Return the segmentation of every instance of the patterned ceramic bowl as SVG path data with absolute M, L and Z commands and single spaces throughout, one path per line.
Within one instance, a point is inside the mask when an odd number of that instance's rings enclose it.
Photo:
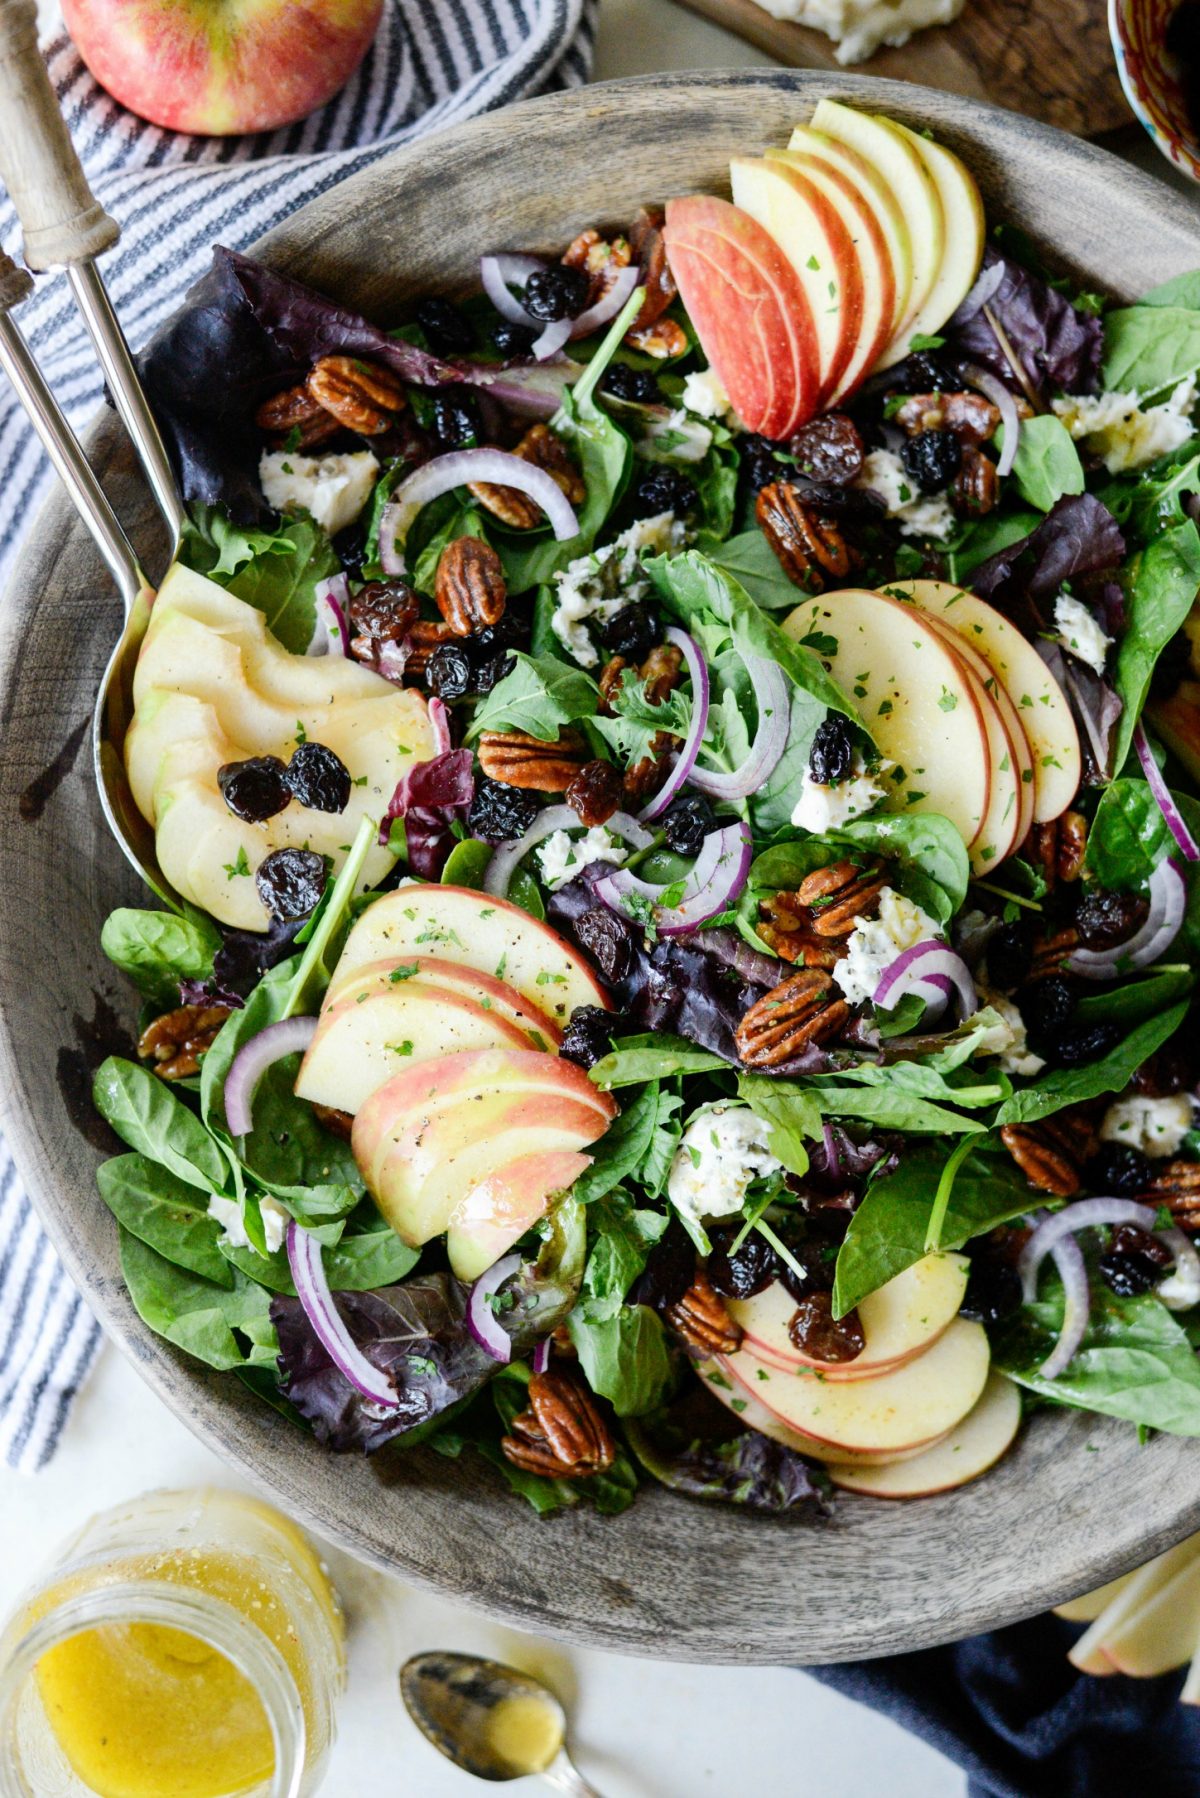
M 1178 65 L 1166 48 L 1167 27 L 1179 0 L 1109 0 L 1109 24 L 1120 80 L 1133 111 L 1163 155 L 1192 180 L 1200 182 L 1200 136 L 1189 115 Z

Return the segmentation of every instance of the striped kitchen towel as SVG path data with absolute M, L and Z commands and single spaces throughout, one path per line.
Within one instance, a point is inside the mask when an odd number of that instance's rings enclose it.
M 102 262 L 110 294 L 134 348 L 141 346 L 206 268 L 214 241 L 240 249 L 306 201 L 414 138 L 523 98 L 581 84 L 589 77 L 596 0 L 388 0 L 379 34 L 359 70 L 341 94 L 307 120 L 272 133 L 232 140 L 177 136 L 142 122 L 117 105 L 91 78 L 50 8 L 41 9 L 50 71 L 75 144 L 97 197 L 122 226 L 121 242 Z M 72 1402 L 98 1348 L 99 1334 L 40 1229 L 7 1150 L 0 1138 L 0 1451 L 12 1466 L 33 1471 L 53 1455 Z M 42 279 L 17 316 L 26 337 L 73 425 L 80 428 L 101 403 L 103 383 L 61 276 Z M 7 574 L 20 534 L 48 491 L 51 474 L 6 383 L 0 389 L 0 578 Z M 15 254 L 21 235 L 7 198 L 0 194 L 0 240 Z

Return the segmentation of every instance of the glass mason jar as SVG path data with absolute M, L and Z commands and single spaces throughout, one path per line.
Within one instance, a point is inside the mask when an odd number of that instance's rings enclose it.
M 0 1798 L 304 1798 L 316 1791 L 334 1735 L 335 1706 L 345 1681 L 344 1628 L 336 1594 L 308 1539 L 282 1514 L 246 1494 L 204 1488 L 146 1494 L 94 1517 L 67 1543 L 53 1566 L 27 1593 L 0 1639 Z

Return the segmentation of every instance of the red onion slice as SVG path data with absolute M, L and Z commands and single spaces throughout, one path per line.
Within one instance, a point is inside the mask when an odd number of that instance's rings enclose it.
M 679 628 L 672 626 L 665 631 L 666 640 L 681 650 L 692 687 L 692 715 L 690 727 L 665 784 L 638 814 L 643 821 L 653 821 L 665 812 L 693 772 L 699 749 L 707 728 L 710 705 L 710 682 L 706 660 L 695 640 Z
M 436 695 L 428 699 L 427 712 L 434 739 L 432 759 L 450 752 L 452 745 L 448 710 L 443 700 Z
M 1020 418 L 1017 408 L 1016 398 L 1008 387 L 990 371 L 970 363 L 964 363 L 961 367 L 962 377 L 998 407 L 1004 429 L 1004 444 L 997 466 L 997 476 L 1004 477 L 1011 472 L 1017 451 L 1020 434 Z
M 1186 860 L 1193 862 L 1200 860 L 1200 849 L 1187 826 L 1163 777 L 1154 756 L 1143 723 L 1139 721 L 1133 734 L 1133 744 L 1152 794 L 1179 850 Z
M 621 268 L 604 294 L 592 305 L 570 322 L 569 338 L 574 341 L 585 337 L 614 318 L 631 295 L 641 276 L 641 269 L 636 264 Z
M 731 801 L 739 800 L 757 791 L 774 770 L 786 749 L 789 731 L 789 700 L 787 679 L 780 665 L 764 658 L 745 656 L 744 661 L 754 691 L 758 713 L 758 725 L 749 753 L 739 768 L 731 772 L 715 772 L 697 766 L 691 771 L 691 786 L 711 797 Z
M 491 1299 L 503 1283 L 521 1267 L 520 1253 L 513 1252 L 498 1261 L 475 1281 L 468 1296 L 465 1317 L 472 1338 L 496 1363 L 507 1364 L 512 1358 L 512 1342 L 492 1307 Z
M 569 318 L 545 324 L 531 347 L 530 353 L 536 361 L 542 361 L 558 354 L 573 335 L 573 321 Z
M 225 1079 L 223 1097 L 226 1120 L 230 1133 L 235 1137 L 247 1136 L 252 1130 L 252 1103 L 255 1087 L 266 1069 L 285 1056 L 308 1048 L 319 1022 L 316 1017 L 295 1017 L 282 1020 L 263 1029 L 242 1046 L 235 1056 Z
M 882 974 L 871 1000 L 875 1006 L 891 1008 L 906 994 L 915 993 L 923 999 L 934 1017 L 944 1011 L 952 995 L 957 995 L 961 1016 L 966 1019 L 978 1010 L 978 996 L 970 972 L 962 958 L 944 943 L 935 939 L 927 939 L 901 952 Z
M 531 848 L 558 830 L 583 830 L 579 816 L 571 806 L 565 804 L 545 808 L 521 838 L 499 845 L 494 851 L 484 876 L 484 890 L 496 897 L 505 897 L 517 866 Z M 603 827 L 636 849 L 646 849 L 654 845 L 654 835 L 628 814 L 617 811 Z
M 1115 1197 L 1097 1197 L 1072 1203 L 1059 1212 L 1042 1217 L 1025 1244 L 1018 1259 L 1017 1271 L 1021 1278 L 1025 1303 L 1031 1302 L 1036 1295 L 1038 1271 L 1043 1260 L 1056 1244 L 1083 1228 L 1131 1225 L 1153 1233 L 1157 1215 L 1152 1208 L 1134 1201 Z
M 954 330 L 969 322 L 994 296 L 1004 278 L 1005 270 L 1004 261 L 999 260 L 984 268 L 944 328 L 948 330 Z
M 383 1373 L 369 1362 L 351 1336 L 337 1309 L 324 1269 L 321 1245 L 311 1233 L 291 1221 L 287 1231 L 287 1254 L 297 1296 L 318 1339 L 344 1378 L 365 1398 L 388 1409 L 395 1409 L 400 1402 L 395 1389 Z
M 477 448 L 449 452 L 421 466 L 403 480 L 384 509 L 379 526 L 379 558 L 385 572 L 392 576 L 405 573 L 403 543 L 418 513 L 429 502 L 444 493 L 474 481 L 517 488 L 543 510 L 557 540 L 564 543 L 579 534 L 578 518 L 569 501 L 548 473 L 512 453 L 492 448 Z
M 684 884 L 678 906 L 656 909 L 655 923 L 660 935 L 673 936 L 691 932 L 710 918 L 727 909 L 744 887 L 752 859 L 751 839 L 748 827 L 742 821 L 709 833 Z M 596 882 L 596 894 L 612 909 L 627 915 L 621 899 L 633 893 L 657 906 L 666 886 L 647 883 L 622 868 Z
M 531 1359 L 531 1369 L 534 1374 L 541 1374 L 547 1371 L 550 1359 L 551 1340 L 547 1337 L 542 1339 L 534 1349 Z
M 1091 1298 L 1085 1261 L 1080 1246 L 1072 1235 L 1056 1243 L 1050 1252 L 1060 1276 L 1064 1291 L 1064 1313 L 1062 1327 L 1054 1348 L 1039 1370 L 1045 1380 L 1054 1380 L 1066 1370 L 1079 1348 L 1086 1333 L 1090 1314 Z
M 515 254 L 484 255 L 480 262 L 481 285 L 496 310 L 508 321 L 537 331 L 538 325 L 511 290 L 514 286 L 522 291 L 530 275 L 546 266 L 544 262 L 534 256 Z
M 1125 942 L 1103 951 L 1080 949 L 1073 952 L 1067 960 L 1067 969 L 1088 979 L 1107 980 L 1147 966 L 1159 958 L 1175 939 L 1182 925 L 1186 911 L 1187 889 L 1183 871 L 1172 858 L 1163 858 L 1149 880 L 1150 911 L 1141 929 Z
M 346 658 L 349 654 L 350 635 L 347 620 L 350 597 L 347 576 L 343 573 L 317 581 L 315 588 L 315 618 L 314 631 L 306 652 L 310 658 L 328 654 Z

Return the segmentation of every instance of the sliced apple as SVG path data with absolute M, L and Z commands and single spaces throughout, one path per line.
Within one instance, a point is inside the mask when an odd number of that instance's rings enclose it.
M 729 1313 L 745 1332 L 745 1344 L 759 1361 L 784 1372 L 806 1367 L 820 1369 L 828 1382 L 866 1379 L 904 1364 L 928 1348 L 957 1316 L 966 1288 L 968 1262 L 961 1255 L 943 1253 L 927 1255 L 863 1300 L 857 1309 L 865 1341 L 863 1352 L 851 1362 L 823 1363 L 795 1349 L 787 1330 L 796 1309 L 796 1301 L 779 1281 L 749 1299 L 727 1301 Z
M 719 1357 L 721 1368 L 741 1391 L 750 1393 L 793 1431 L 810 1439 L 813 1446 L 805 1451 L 827 1461 L 842 1461 L 845 1448 L 857 1454 L 879 1455 L 930 1444 L 960 1422 L 978 1401 L 988 1375 L 989 1345 L 982 1326 L 957 1317 L 928 1350 L 909 1362 L 868 1379 L 833 1382 L 805 1369 L 792 1374 L 768 1367 L 744 1347 L 734 1355 Z
M 1017 1386 L 1002 1376 L 992 1372 L 974 1408 L 941 1442 L 902 1462 L 876 1468 L 830 1463 L 828 1472 L 834 1485 L 850 1491 L 885 1499 L 902 1499 L 928 1496 L 960 1487 L 987 1472 L 1005 1454 L 1017 1435 L 1021 1418 L 1021 1405 Z
M 1129 1583 L 1133 1574 L 1125 1574 L 1088 1593 L 1054 1607 L 1054 1614 L 1067 1621 L 1092 1623 L 1116 1599 Z
M 475 968 L 513 987 L 526 1003 L 546 1013 L 561 1028 L 577 1006 L 588 1005 L 611 1009 L 610 1000 L 594 974 L 557 933 L 516 906 L 473 889 L 413 883 L 383 896 L 370 905 L 352 928 L 334 974 L 339 982 L 352 970 L 379 961 L 408 962 L 421 957 L 452 961 L 459 967 Z
M 961 659 L 934 628 L 901 601 L 862 589 L 847 589 L 803 601 L 784 621 L 783 630 L 796 641 L 811 639 L 842 689 L 855 697 L 865 724 L 885 757 L 897 765 L 888 775 L 888 806 L 891 810 L 942 813 L 956 825 L 968 845 L 975 841 L 989 808 L 992 780 L 990 746 L 975 690 Z
M 1089 1670 L 1087 1664 L 1104 1650 L 1110 1637 L 1123 1631 L 1127 1623 L 1163 1589 L 1197 1560 L 1198 1546 L 1195 1536 L 1189 1538 L 1139 1568 L 1129 1576 L 1122 1589 L 1071 1648 L 1068 1658 L 1081 1669 Z
M 573 1151 L 521 1155 L 485 1177 L 460 1200 L 450 1217 L 446 1235 L 447 1256 L 454 1272 L 463 1281 L 473 1281 L 507 1252 L 545 1213 L 550 1196 L 566 1191 L 592 1163 L 592 1157 Z
M 988 739 L 991 774 L 991 787 L 988 809 L 970 851 L 972 872 L 979 876 L 995 868 L 1024 840 L 1020 830 L 1022 810 L 1021 760 L 1032 760 L 1018 719 L 1015 733 L 1008 719 L 1017 717 L 1011 702 L 999 703 L 999 682 L 971 644 L 930 615 L 925 615 L 954 653 L 962 659 L 973 688 Z
M 955 154 L 932 139 L 917 134 L 899 122 L 881 118 L 879 122 L 888 125 L 910 143 L 926 167 L 938 191 L 944 217 L 944 249 L 930 293 L 908 328 L 908 336 L 937 334 L 955 312 L 978 278 L 985 244 L 986 227 L 982 197 L 972 174 Z
M 907 314 L 876 364 L 885 368 L 908 355 L 910 339 L 937 281 L 946 245 L 946 220 L 940 193 L 925 161 L 902 132 L 888 120 L 861 112 L 832 100 L 819 102 L 810 124 L 858 153 L 890 187 L 903 215 L 911 248 L 912 277 Z
M 912 246 L 906 221 L 890 183 L 856 150 L 812 126 L 794 128 L 789 143 L 789 151 L 817 158 L 853 184 L 864 204 L 871 210 L 885 247 L 894 282 L 893 313 L 889 341 L 897 334 L 902 323 L 909 315 L 909 303 L 913 281 Z
M 449 988 L 478 1003 L 486 1011 L 495 1010 L 501 1017 L 521 1029 L 530 1047 L 555 1051 L 563 1039 L 561 1029 L 548 1012 L 529 1003 L 508 983 L 467 965 L 430 956 L 419 956 L 408 962 L 389 960 L 349 968 L 345 973 L 336 972 L 326 992 L 322 1010 L 329 1010 L 346 1001 L 360 1002 L 360 995 L 392 988 L 413 981 Z
M 733 158 L 730 165 L 734 202 L 762 226 L 783 251 L 805 292 L 816 328 L 821 374 L 820 407 L 827 407 L 841 389 L 863 335 L 863 264 L 836 199 L 832 198 L 823 183 L 778 159 Z
M 697 1363 L 696 1371 L 718 1401 L 733 1413 L 740 1423 L 811 1459 L 824 1461 L 831 1458 L 824 1445 L 790 1427 L 772 1412 L 749 1390 L 728 1377 L 715 1359 Z M 890 1465 L 924 1453 L 930 1444 L 922 1443 L 908 1449 L 878 1454 L 859 1454 L 849 1450 L 837 1450 L 838 1463 L 843 1466 L 878 1467 Z
M 1078 789 L 1082 768 L 1078 733 L 1065 695 L 1034 647 L 1011 622 L 985 600 L 945 582 L 903 581 L 890 584 L 888 590 L 907 595 L 923 610 L 947 624 L 974 646 L 1009 693 L 1025 730 L 1033 757 L 1034 823 L 1050 822 L 1070 806 Z
M 1200 1649 L 1200 1556 L 1193 1545 L 1193 1556 L 1119 1622 L 1104 1628 L 1100 1644 L 1101 1650 L 1118 1672 L 1134 1677 L 1152 1677 L 1171 1671 L 1191 1661 Z
M 717 372 L 737 414 L 748 429 L 775 439 L 786 437 L 818 411 L 821 385 L 821 357 L 816 325 L 808 296 L 783 252 L 760 224 L 733 204 L 710 196 L 688 196 L 667 201 L 664 239 L 669 266 L 709 362 Z

